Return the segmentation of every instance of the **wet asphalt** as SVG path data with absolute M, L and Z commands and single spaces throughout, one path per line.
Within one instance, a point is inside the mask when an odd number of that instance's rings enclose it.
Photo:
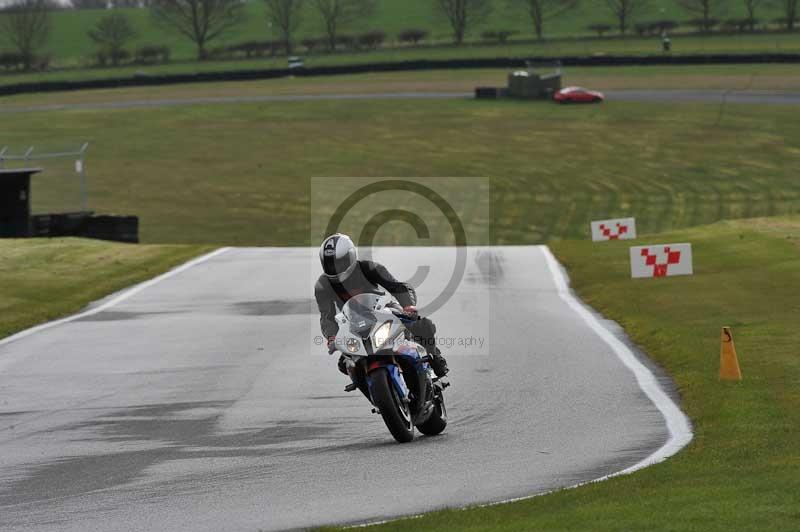
M 342 392 L 346 381 L 315 337 L 319 332 L 311 285 L 319 272 L 314 250 L 299 248 L 235 248 L 146 289 L 113 307 L 0 346 L 0 427 L 0 530 L 39 531 L 189 530 L 194 531 L 281 530 L 336 523 L 354 523 L 535 494 L 609 474 L 639 462 L 667 441 L 664 419 L 609 347 L 560 299 L 539 247 L 471 248 L 464 277 L 445 305 L 432 316 L 450 347 L 445 349 L 452 371 L 446 398 L 451 422 L 443 435 L 397 445 L 362 396 Z M 412 275 L 420 263 L 436 265 L 418 290 L 423 307 L 445 287 L 455 263 L 453 248 L 379 248 L 373 255 L 401 277 Z

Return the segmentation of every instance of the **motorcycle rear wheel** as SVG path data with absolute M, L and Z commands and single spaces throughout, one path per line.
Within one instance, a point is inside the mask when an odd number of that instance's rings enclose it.
M 406 443 L 412 441 L 414 436 L 414 427 L 411 421 L 411 415 L 409 405 L 403 403 L 385 368 L 374 370 L 370 375 L 372 382 L 371 390 L 372 398 L 392 436 L 400 443 Z
M 417 428 L 421 433 L 430 436 L 437 435 L 444 431 L 447 425 L 447 413 L 443 396 L 440 392 L 435 401 L 435 405 L 434 410 L 426 421 L 418 425 Z

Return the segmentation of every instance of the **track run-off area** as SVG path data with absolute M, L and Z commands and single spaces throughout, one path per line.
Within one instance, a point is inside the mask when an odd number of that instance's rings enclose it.
M 451 422 L 441 437 L 417 437 L 411 444 L 397 445 L 362 395 L 342 392 L 348 380 L 336 370 L 336 360 L 313 340 L 319 333 L 312 281 L 320 274 L 315 248 L 225 248 L 90 306 L 83 313 L 0 340 L 0 530 L 279 530 L 337 523 L 362 523 L 443 508 L 495 502 L 530 496 L 636 469 L 671 456 L 691 440 L 689 420 L 678 410 L 669 380 L 629 344 L 620 329 L 593 313 L 572 295 L 564 272 L 545 246 L 467 248 L 464 279 L 433 317 L 440 337 L 448 339 L 452 386 L 445 392 Z M 402 279 L 411 276 L 419 264 L 436 264 L 417 291 L 422 305 L 436 297 L 451 277 L 454 248 L 402 248 L 375 248 L 372 255 Z
M 319 101 L 432 99 L 466 99 L 474 97 L 472 93 L 460 91 L 434 91 L 424 92 L 409 92 L 354 93 L 258 95 L 192 97 L 132 99 L 116 101 L 22 105 L 0 106 L 0 114 L 78 110 L 127 109 L 199 105 Z M 800 105 L 800 93 L 780 91 L 701 90 L 644 90 L 632 89 L 603 91 L 608 101 L 656 102 L 669 103 L 719 103 L 789 105 Z

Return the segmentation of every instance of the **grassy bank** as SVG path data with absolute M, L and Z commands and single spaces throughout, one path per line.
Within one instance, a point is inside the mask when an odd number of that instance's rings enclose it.
M 75 312 L 87 304 L 128 286 L 153 277 L 211 248 L 203 246 L 139 246 L 78 239 L 40 239 L 36 240 L 0 240 L 0 338 L 31 326 Z
M 400 31 L 409 28 L 421 28 L 429 31 L 429 43 L 451 43 L 451 31 L 445 18 L 435 15 L 430 0 L 380 0 L 374 14 L 342 29 L 342 33 L 357 33 L 378 29 L 386 32 L 392 41 Z M 59 11 L 53 15 L 51 39 L 46 47 L 54 56 L 58 65 L 75 66 L 87 61 L 95 49 L 86 32 L 108 12 L 104 10 Z M 608 23 L 615 27 L 608 34 L 616 34 L 616 25 L 610 10 L 590 2 L 585 2 L 577 8 L 551 20 L 545 28 L 547 37 L 554 38 L 589 36 L 595 35 L 586 27 L 593 23 Z M 132 47 L 153 44 L 165 44 L 171 47 L 175 59 L 193 59 L 196 53 L 192 42 L 159 28 L 145 9 L 118 9 L 129 17 L 139 32 L 138 37 L 131 43 Z M 485 30 L 504 30 L 516 32 L 515 38 L 534 38 L 533 24 L 523 8 L 514 9 L 502 2 L 497 2 L 493 13 L 488 19 L 472 26 L 467 35 L 467 40 L 478 41 Z M 277 32 L 268 26 L 264 4 L 258 1 L 246 4 L 246 19 L 244 24 L 210 45 L 214 46 L 247 41 L 277 39 Z M 669 19 L 682 22 L 693 17 L 674 2 L 663 2 L 638 13 L 636 22 Z M 308 37 L 317 38 L 324 34 L 322 23 L 314 10 L 308 5 L 295 36 L 299 40 Z M 727 6 L 726 12 L 713 15 L 720 19 L 742 17 L 746 14 L 741 1 Z M 763 6 L 757 17 L 766 22 L 781 16 L 781 10 L 771 5 Z M 738 48 L 734 40 L 722 38 L 730 52 Z M 604 46 L 599 42 L 591 44 L 593 51 L 604 52 Z M 766 46 L 776 47 L 771 36 L 762 39 Z M 685 24 L 681 31 L 692 31 L 692 27 Z
M 395 101 L 330 101 L 198 106 L 151 109 L 65 111 L 3 115 L 3 121 L 16 146 L 32 144 L 42 147 L 91 141 L 88 161 L 90 206 L 94 211 L 139 214 L 144 243 L 219 243 L 238 245 L 308 245 L 310 176 L 484 176 L 492 179 L 493 232 L 496 243 L 534 243 L 559 238 L 582 238 L 590 219 L 617 214 L 636 215 L 642 231 L 653 232 L 713 222 L 721 219 L 774 215 L 800 211 L 800 188 L 795 171 L 800 150 L 800 124 L 784 106 L 729 105 L 722 113 L 718 105 L 613 103 L 601 106 L 560 107 L 549 103 L 512 102 L 399 100 Z M 46 200 L 55 209 L 68 181 L 61 179 L 48 188 L 33 186 L 34 205 Z
M 597 530 L 665 530 L 696 531 L 795 530 L 800 526 L 797 495 L 800 490 L 800 360 L 797 355 L 800 333 L 796 327 L 800 308 L 800 218 L 726 222 L 698 228 L 649 236 L 637 242 L 693 242 L 696 275 L 691 277 L 630 281 L 626 242 L 595 244 L 585 241 L 566 241 L 555 244 L 554 251 L 568 268 L 575 288 L 583 299 L 605 315 L 621 323 L 633 339 L 673 376 L 681 392 L 683 408 L 694 421 L 695 438 L 688 448 L 670 460 L 632 475 L 512 504 L 480 509 L 437 512 L 409 522 L 394 522 L 371 530 Z M 732 325 L 744 377 L 741 383 L 721 382 L 717 379 L 720 326 Z

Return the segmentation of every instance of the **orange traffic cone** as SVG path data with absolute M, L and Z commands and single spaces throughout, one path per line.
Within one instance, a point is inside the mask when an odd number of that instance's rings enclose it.
M 723 327 L 721 335 L 720 368 L 719 376 L 721 380 L 741 380 L 742 377 L 735 348 L 734 341 L 729 327 Z

